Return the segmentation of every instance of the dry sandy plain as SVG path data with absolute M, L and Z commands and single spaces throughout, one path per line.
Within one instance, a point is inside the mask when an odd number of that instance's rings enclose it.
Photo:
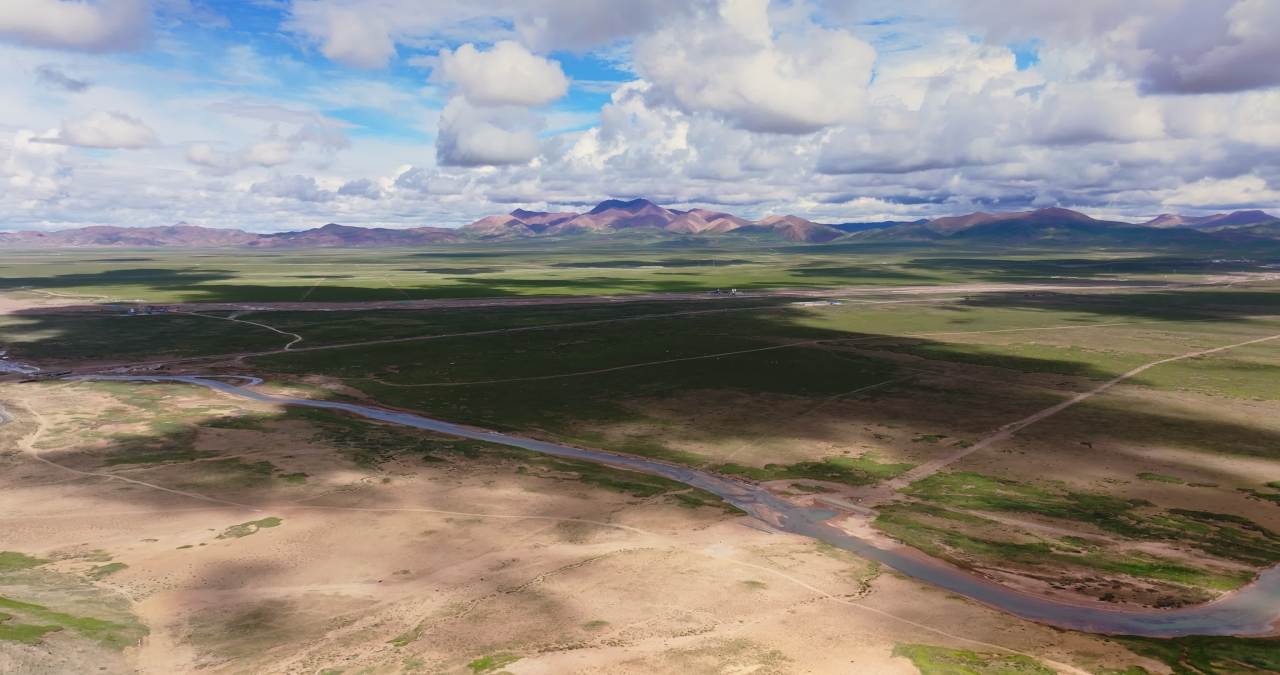
M 153 394 L 167 402 L 163 421 L 174 435 L 194 431 L 193 448 L 214 467 L 196 479 L 184 463 L 105 465 L 113 444 L 148 426 L 157 399 L 98 383 L 3 384 L 0 399 L 20 402 L 0 431 L 7 449 L 0 461 L 0 510 L 6 547 L 50 562 L 2 577 L 3 593 L 70 614 L 110 619 L 141 641 L 118 651 L 71 629 L 48 634 L 40 644 L 3 643 L 0 672 L 423 673 L 915 673 L 911 662 L 892 653 L 898 643 L 923 643 L 986 652 L 1017 651 L 1067 672 L 1136 663 L 1160 673 L 1164 668 L 1101 638 L 1058 631 L 1019 620 L 880 569 L 859 559 L 713 507 L 689 508 L 664 495 L 644 498 L 591 485 L 508 457 L 449 458 L 445 461 L 398 460 L 370 470 L 348 459 L 346 447 L 304 420 L 281 417 L 279 410 L 178 386 Z M 261 423 L 220 426 L 216 421 L 244 414 Z M 267 477 L 246 468 L 262 461 L 274 467 Z M 267 518 L 274 527 L 234 527 Z M 305 483 L 280 477 L 306 472 Z

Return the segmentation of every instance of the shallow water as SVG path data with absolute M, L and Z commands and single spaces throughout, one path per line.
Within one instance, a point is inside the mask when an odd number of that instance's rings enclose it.
M 1201 605 L 1165 610 L 1111 609 L 1105 607 L 1077 605 L 1013 590 L 941 561 L 913 552 L 881 548 L 826 523 L 835 514 L 829 510 L 792 504 L 756 485 L 696 469 L 635 456 L 571 447 L 428 418 L 413 414 L 348 403 L 269 395 L 249 388 L 261 380 L 245 376 L 246 387 L 215 379 L 192 376 L 82 376 L 76 379 L 147 382 L 181 382 L 202 386 L 235 396 L 269 403 L 343 411 L 371 419 L 573 459 L 662 476 L 709 492 L 783 531 L 813 538 L 891 567 L 901 573 L 1018 616 L 1058 627 L 1089 632 L 1160 637 L 1175 637 L 1191 635 L 1270 635 L 1280 617 L 1280 565 L 1264 571 L 1253 583 L 1217 601 Z

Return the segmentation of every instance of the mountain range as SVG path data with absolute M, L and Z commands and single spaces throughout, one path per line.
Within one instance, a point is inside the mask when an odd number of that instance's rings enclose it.
M 665 208 L 645 199 L 624 200 L 605 200 L 586 213 L 568 212 L 537 212 L 517 209 L 508 214 L 486 217 L 460 228 L 463 233 L 481 239 L 505 239 L 522 237 L 611 232 L 639 228 L 654 229 L 677 234 L 720 234 L 730 232 L 776 233 L 789 241 L 824 242 L 843 236 L 844 232 L 832 226 L 817 223 L 794 216 L 770 216 L 758 221 L 750 221 L 729 213 L 697 208 L 685 211 Z
M 968 214 L 910 221 L 888 221 L 823 224 L 792 215 L 776 215 L 753 221 L 729 213 L 705 209 L 678 210 L 666 208 L 644 199 L 621 200 L 609 199 L 584 212 L 545 212 L 517 209 L 505 215 L 488 216 L 459 228 L 419 227 L 401 229 L 349 226 L 331 223 L 313 229 L 275 233 L 253 233 L 237 229 L 201 227 L 184 223 L 155 227 L 93 226 L 46 232 L 0 232 L 0 246 L 8 248 L 140 247 L 235 248 L 328 248 L 417 246 L 482 241 L 503 241 L 576 235 L 604 235 L 630 231 L 681 236 L 753 236 L 783 241 L 813 243 L 870 241 L 875 242 L 950 240 L 1013 244 L 1060 241 L 1088 243 L 1208 243 L 1218 241 L 1280 240 L 1280 218 L 1255 210 L 1200 216 L 1164 214 L 1141 224 L 1102 220 L 1065 208 L 1046 208 L 1029 211 Z

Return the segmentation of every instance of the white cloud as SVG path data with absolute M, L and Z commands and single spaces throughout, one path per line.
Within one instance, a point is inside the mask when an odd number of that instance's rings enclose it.
M 15 134 L 8 150 L 7 156 L 0 170 L 7 177 L 10 190 L 30 200 L 51 199 L 62 194 L 71 175 L 71 169 L 62 161 L 68 149 L 64 146 L 47 142 L 57 134 L 52 130 L 41 134 L 28 130 L 21 130 Z
M 286 176 L 278 176 L 252 184 L 249 191 L 254 194 L 272 197 L 290 199 L 306 202 L 323 202 L 330 201 L 335 195 L 331 192 L 320 188 L 316 181 L 313 177 L 300 175 L 290 175 Z
M 1274 210 L 1280 178 L 1280 87 L 1268 85 L 1275 60 L 1265 39 L 1274 6 L 1254 0 L 1079 0 L 1073 3 L 894 0 L 729 0 L 636 0 L 624 3 L 555 0 L 296 0 L 280 28 L 288 37 L 207 27 L 209 40 L 183 44 L 169 28 L 187 20 L 167 1 L 156 10 L 167 32 L 144 57 L 49 52 L 0 31 L 0 214 L 0 229 L 94 222 L 158 224 L 177 220 L 283 230 L 333 221 L 357 224 L 457 224 L 529 202 L 553 208 L 579 206 L 621 189 L 676 205 L 719 205 L 747 215 L 787 211 L 832 221 L 1057 204 L 1116 215 L 1240 205 Z M 323 59 L 367 67 L 395 64 L 432 68 L 434 83 L 401 71 L 351 72 Z M 145 118 L 145 131 L 124 134 L 101 116 L 114 109 Z M 147 146 L 135 152 L 79 152 L 68 145 L 74 138 L 96 147 Z M 561 100 L 556 80 L 569 73 L 608 81 L 576 81 Z M 1039 62 L 1015 61 L 1014 44 L 1038 52 Z M 94 11 L 123 5 L 85 0 Z
M 713 5 L 712 0 L 628 0 L 624 2 L 600 2 L 593 0 L 556 0 L 542 3 L 517 2 L 515 26 L 522 39 L 539 50 L 586 50 L 630 36 L 645 33 L 664 25 L 678 23 L 699 10 Z
M 236 165 L 235 159 L 231 154 L 218 151 L 211 145 L 207 143 L 194 143 L 187 148 L 185 155 L 187 161 L 198 166 L 221 171 L 229 171 Z
M 1272 189 L 1263 178 L 1255 175 L 1244 175 L 1226 179 L 1207 178 L 1180 186 L 1163 198 L 1162 203 L 1172 207 L 1187 207 L 1205 209 L 1221 209 L 1250 208 L 1268 204 L 1280 204 L 1280 190 Z
M 390 26 L 378 18 L 365 15 L 355 9 L 331 7 L 319 18 L 325 42 L 319 49 L 330 59 L 359 68 L 382 68 L 396 51 L 396 45 L 389 34 Z
M 256 143 L 247 148 L 243 155 L 244 162 L 264 167 L 273 167 L 289 162 L 292 157 L 292 151 L 288 142 L 277 139 L 273 139 Z
M 1130 84 L 1088 83 L 1051 84 L 1046 88 L 1031 116 L 1035 137 L 1042 143 L 1064 145 L 1099 142 L 1121 142 L 1158 139 L 1166 135 L 1162 109 L 1157 101 L 1141 98 Z
M 1145 83 L 1150 91 L 1181 93 L 1231 92 L 1280 85 L 1280 43 L 1275 32 L 1280 25 L 1280 4 L 1274 0 L 1237 0 L 1233 2 L 1218 0 L 1194 0 L 1183 5 L 1178 12 L 1158 17 L 1139 35 L 1137 48 L 1151 54 L 1144 67 Z
M 145 0 L 104 0 L 95 4 L 76 0 L 4 0 L 0 5 L 0 38 L 28 46 L 93 51 L 111 51 L 138 47 L 147 39 L 150 19 L 148 4 Z
M 518 43 L 503 40 L 487 51 L 481 51 L 471 44 L 464 44 L 454 51 L 442 50 L 439 55 L 439 64 L 432 74 L 433 79 L 452 83 L 469 102 L 478 105 L 512 105 L 535 106 L 547 104 L 561 97 L 567 92 L 569 83 L 557 62 L 534 55 Z
M 494 166 L 529 163 L 539 152 L 538 138 L 529 127 L 536 122 L 525 110 L 511 108 L 476 108 L 468 104 L 465 99 L 454 98 L 445 108 L 441 115 L 436 145 L 438 163 L 450 166 Z
M 119 112 L 96 111 L 86 116 L 64 122 L 55 138 L 49 140 L 48 142 L 84 147 L 104 149 L 136 149 L 150 146 L 156 143 L 155 134 L 149 127 L 135 117 Z
M 301 154 L 311 149 L 323 156 L 349 146 L 350 141 L 339 128 L 323 120 L 316 120 L 312 123 L 304 124 L 291 134 L 282 137 L 277 125 L 273 125 L 267 130 L 266 137 L 235 152 L 221 151 L 208 142 L 197 142 L 188 146 L 185 155 L 186 161 L 214 173 L 229 174 L 251 167 L 272 168 L 292 162 Z
M 798 29 L 775 33 L 768 17 L 766 0 L 725 0 L 717 12 L 697 17 L 695 31 L 680 23 L 639 39 L 634 47 L 636 70 L 651 83 L 653 100 L 673 105 L 687 111 L 710 111 L 738 126 L 752 131 L 782 133 L 808 133 L 853 118 L 863 108 L 875 52 L 872 47 L 845 30 L 825 28 L 807 22 Z
M 445 38 L 452 42 L 489 42 L 511 37 L 510 20 L 515 14 L 527 10 L 528 4 L 520 0 L 434 0 L 427 2 L 416 0 L 295 0 L 290 7 L 290 15 L 284 27 L 318 44 L 322 53 L 331 60 L 361 68 L 384 67 L 396 53 L 397 43 L 417 47 L 434 39 Z
M 337 192 L 338 196 L 361 197 L 366 199 L 377 200 L 382 198 L 384 192 L 382 186 L 370 179 L 365 178 L 349 181 L 340 186 Z
M 592 0 L 436 0 L 294 0 L 285 27 L 318 44 L 322 53 L 331 60 L 361 68 L 384 67 L 397 53 L 397 45 L 417 47 L 435 40 L 451 43 L 493 43 L 518 37 L 523 43 L 545 53 L 554 50 L 586 51 L 689 18 L 696 10 L 712 5 L 714 0 L 628 0 L 624 2 L 600 2 Z

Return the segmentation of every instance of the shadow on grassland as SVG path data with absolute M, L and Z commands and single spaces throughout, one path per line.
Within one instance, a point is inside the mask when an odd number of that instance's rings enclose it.
M 256 374 L 300 378 L 312 375 L 334 377 L 380 404 L 411 409 L 450 420 L 574 440 L 583 425 L 620 428 L 644 421 L 634 403 L 674 400 L 681 409 L 679 419 L 653 436 L 608 449 L 654 455 L 677 461 L 702 462 L 705 458 L 683 455 L 660 443 L 664 435 L 769 443 L 782 440 L 829 441 L 837 437 L 836 424 L 892 425 L 910 434 L 929 434 L 939 425 L 962 425 L 963 431 L 977 435 L 1061 400 L 1062 392 L 1034 389 L 1007 369 L 949 363 L 941 370 L 928 360 L 907 365 L 898 360 L 825 349 L 826 344 L 855 339 L 873 342 L 903 341 L 899 335 L 845 331 L 801 325 L 807 311 L 789 307 L 766 312 L 719 317 L 714 320 L 656 322 L 653 326 L 607 325 L 585 330 L 546 330 L 506 335 L 282 355 L 250 360 Z M 1280 447 L 1280 433 L 1245 423 L 1185 418 L 1163 409 L 1123 410 L 1115 423 L 1093 420 L 1088 433 L 1103 427 L 1145 429 L 1183 425 L 1174 431 L 1198 449 L 1221 452 L 1223 442 L 1258 449 Z M 1029 358 L 1020 365 L 1034 372 L 1070 372 L 1079 378 L 1101 379 L 1113 373 L 1086 361 Z M 759 406 L 734 411 L 734 400 L 701 394 L 725 391 L 778 404 L 772 413 L 779 422 L 804 414 L 805 423 L 771 425 L 769 417 L 738 426 L 735 421 L 764 414 Z M 247 466 L 229 470 L 275 487 L 289 473 L 261 466 L 258 460 L 238 459 Z M 670 363 L 573 377 L 549 377 L 573 370 L 606 369 L 644 359 Z M 173 432 L 153 429 L 159 451 L 180 452 L 191 445 Z M 202 475 L 223 458 L 190 458 L 171 464 L 153 453 L 149 461 L 161 465 L 155 473 L 171 472 L 184 462 L 201 461 Z M 456 383 L 493 377 L 518 381 L 435 388 L 397 387 L 393 384 Z M 855 390 L 907 376 L 921 377 L 923 382 L 901 382 L 858 395 Z M 846 394 L 851 404 L 808 412 Z M 744 352 L 715 358 L 679 361 L 675 359 L 732 351 Z M 108 454 L 139 451 L 135 446 L 107 448 Z M 139 490 L 117 493 L 122 500 L 137 499 Z M 155 495 L 158 505 L 173 505 L 173 497 Z M 961 369 L 967 377 L 951 379 L 952 368 Z M 363 438 L 352 445 L 365 448 L 374 442 Z M 785 347 L 789 342 L 809 342 L 806 346 Z M 913 339 L 915 345 L 929 345 L 929 340 Z

